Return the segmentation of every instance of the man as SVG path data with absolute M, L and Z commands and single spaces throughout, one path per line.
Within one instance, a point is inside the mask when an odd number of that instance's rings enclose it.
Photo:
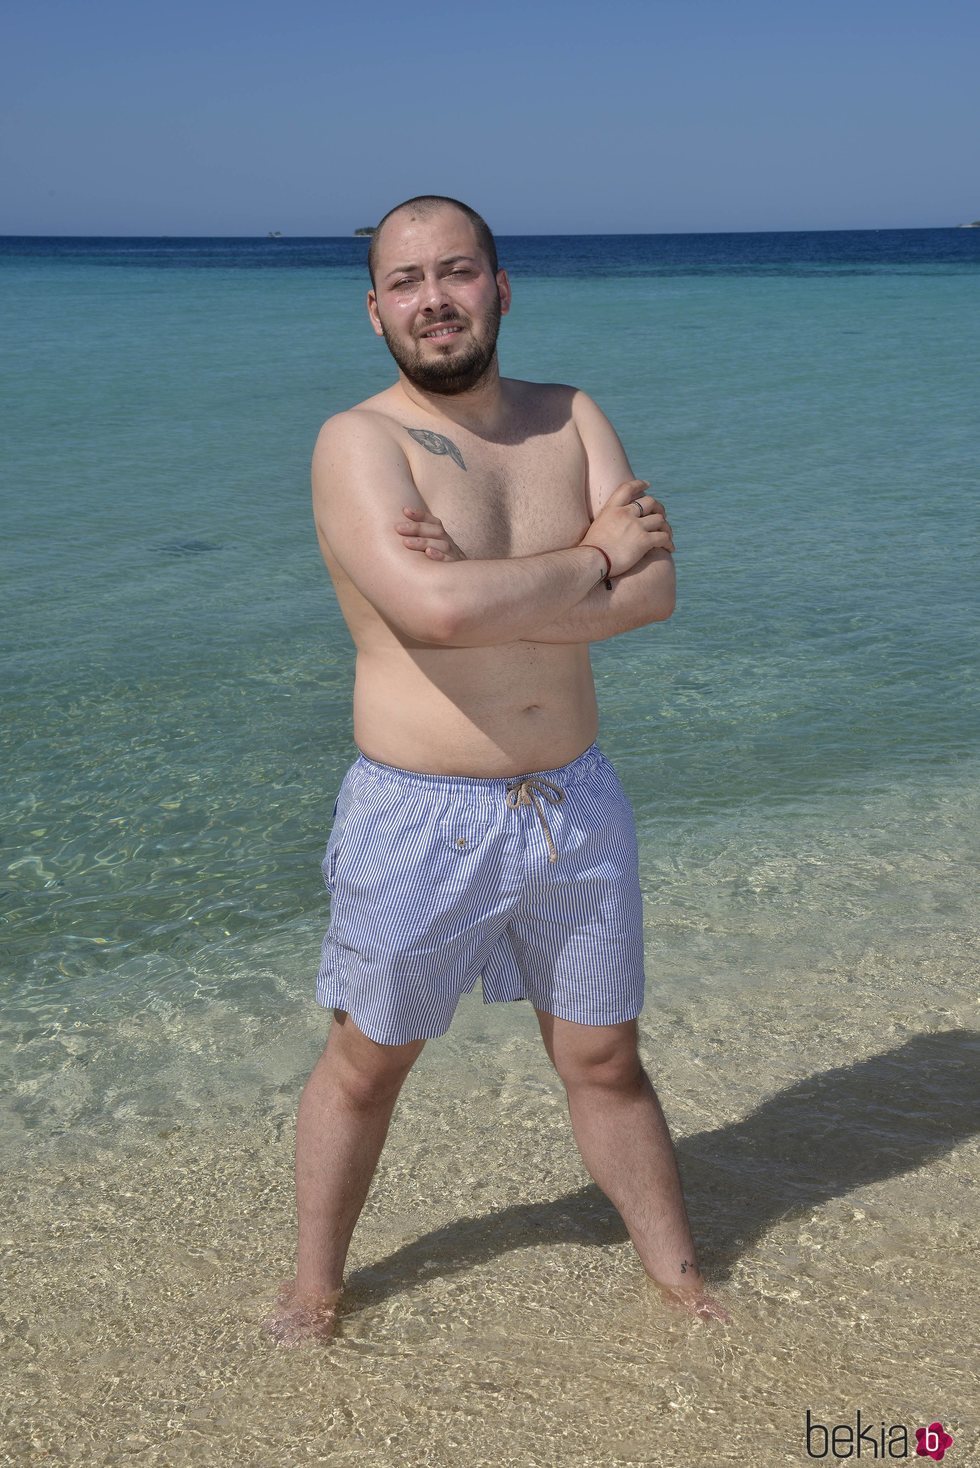
M 531 999 L 548 1054 L 566 1088 L 572 1127 L 586 1168 L 621 1213 L 646 1271 L 666 1299 L 703 1316 L 731 1318 L 704 1290 L 668 1128 L 637 1051 L 637 1017 L 643 1002 L 642 908 L 632 810 L 618 778 L 596 743 L 598 715 L 588 644 L 669 617 L 674 607 L 673 538 L 662 507 L 634 477 L 613 427 L 589 396 L 571 387 L 501 378 L 495 349 L 501 316 L 510 309 L 511 288 L 486 223 L 466 205 L 439 195 L 400 203 L 383 218 L 371 241 L 368 313 L 399 367 L 394 385 L 324 423 L 312 457 L 313 506 L 320 547 L 357 650 L 353 716 L 359 755 L 342 780 L 323 868 L 332 908 L 317 981 L 317 1000 L 335 1015 L 326 1046 L 302 1094 L 297 1121 L 296 1181 L 299 1230 L 296 1278 L 283 1284 L 265 1328 L 283 1344 L 331 1337 L 340 1298 L 347 1250 L 381 1152 L 400 1087 L 427 1040 L 446 1032 L 458 1000 L 481 977 L 485 1002 Z

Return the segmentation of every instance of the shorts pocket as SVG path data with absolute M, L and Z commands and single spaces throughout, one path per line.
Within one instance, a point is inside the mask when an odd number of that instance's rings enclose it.
M 345 844 L 361 801 L 360 790 L 355 773 L 349 772 L 342 784 L 333 808 L 333 820 L 321 868 L 324 882 L 328 892 L 333 893 L 338 859 Z
M 463 852 L 479 846 L 489 836 L 493 823 L 489 817 L 476 817 L 468 815 L 449 815 L 440 819 L 438 828 L 440 843 L 459 852 Z
M 343 838 L 343 823 L 338 827 L 336 823 L 328 839 L 327 849 L 321 865 L 324 882 L 328 892 L 333 893 L 336 873 L 336 869 L 338 857 Z

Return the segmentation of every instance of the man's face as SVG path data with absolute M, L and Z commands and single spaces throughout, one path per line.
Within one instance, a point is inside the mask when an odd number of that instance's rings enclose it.
M 368 309 L 376 333 L 383 336 L 400 370 L 411 383 L 428 392 L 451 396 L 471 389 L 484 377 L 494 358 L 501 315 L 509 309 L 510 291 L 505 271 L 492 275 L 489 263 L 479 247 L 472 224 L 459 210 L 447 206 L 423 218 L 409 208 L 393 216 L 384 226 L 378 249 L 375 288 L 368 292 Z

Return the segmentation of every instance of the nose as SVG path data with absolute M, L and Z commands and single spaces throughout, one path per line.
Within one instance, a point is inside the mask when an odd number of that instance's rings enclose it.
M 436 274 L 424 277 L 419 297 L 420 309 L 430 313 L 440 312 L 448 302 L 448 296 L 444 283 Z

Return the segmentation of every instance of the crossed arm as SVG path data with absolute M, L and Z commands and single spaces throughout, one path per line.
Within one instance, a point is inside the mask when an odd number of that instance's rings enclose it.
M 611 593 L 603 584 L 593 588 L 572 610 L 545 624 L 521 640 L 558 643 L 590 643 L 603 640 L 667 618 L 673 610 L 675 597 L 675 577 L 671 553 L 664 550 L 653 550 L 632 568 L 613 580 Z
M 675 604 L 675 574 L 671 551 L 656 548 L 612 582 L 611 591 L 602 583 L 588 591 L 577 604 L 526 632 L 517 641 L 560 643 L 593 643 L 670 617 Z M 621 441 L 607 418 L 590 398 L 580 392 L 575 399 L 575 419 L 587 453 L 590 493 L 594 514 L 598 514 L 613 488 L 634 476 Z M 442 524 L 431 512 L 404 507 L 406 518 L 394 526 L 408 547 L 439 559 L 466 560 L 464 553 L 456 546 Z M 448 554 L 433 547 L 449 545 Z
M 313 514 L 325 560 L 336 561 L 360 594 L 402 635 L 427 645 L 484 646 L 521 641 L 588 643 L 668 617 L 673 609 L 673 566 L 668 549 L 650 551 L 628 571 L 616 577 L 612 592 L 596 582 L 602 558 L 577 546 L 520 558 L 468 560 L 454 543 L 448 555 L 411 532 L 436 530 L 449 550 L 451 543 L 439 521 L 434 523 L 411 474 L 401 439 L 402 429 L 384 414 L 360 408 L 336 415 L 323 425 L 312 459 Z M 600 516 L 617 489 L 631 490 L 629 465 L 613 428 L 585 394 L 576 394 L 572 409 L 587 452 L 593 513 Z M 402 521 L 403 538 L 393 529 L 399 509 L 417 522 Z
M 616 577 L 610 591 L 603 583 L 593 587 L 576 605 L 523 634 L 514 641 L 561 643 L 590 643 L 600 641 L 669 617 L 675 605 L 675 577 L 671 552 L 654 549 L 628 571 Z M 447 542 L 458 551 L 441 522 L 428 512 L 412 512 L 419 520 L 401 522 L 395 527 L 416 550 L 425 551 L 428 544 Z M 466 560 L 460 550 L 454 559 Z

